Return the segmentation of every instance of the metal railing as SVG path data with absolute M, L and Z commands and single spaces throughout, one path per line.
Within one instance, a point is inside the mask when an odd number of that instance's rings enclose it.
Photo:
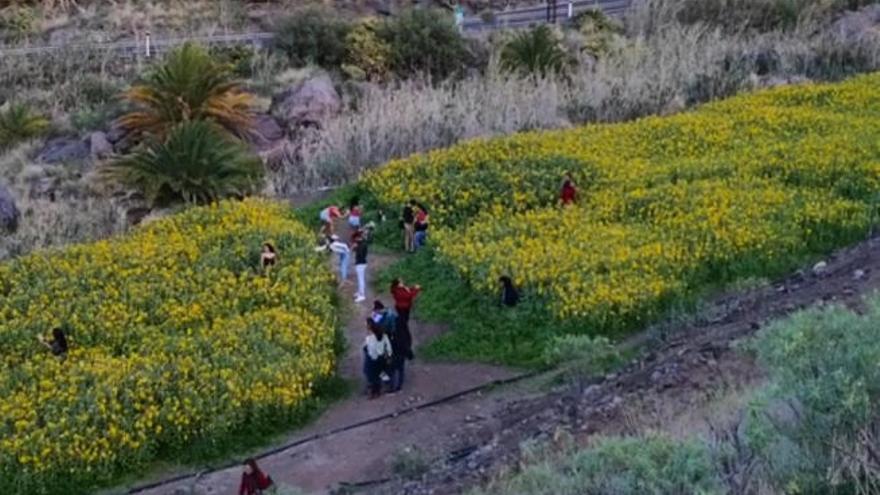
M 188 41 L 211 47 L 215 46 L 248 45 L 260 48 L 265 47 L 274 40 L 274 32 L 250 32 L 207 36 L 152 39 L 149 33 L 140 39 L 98 43 L 76 43 L 60 45 L 52 45 L 0 48 L 0 56 L 22 56 L 82 50 L 113 52 L 120 56 L 136 57 L 141 56 L 149 58 Z M 635 0 L 558 0 L 554 3 L 548 2 L 532 7 L 493 12 L 484 16 L 472 16 L 464 18 L 460 27 L 464 32 L 478 32 L 489 30 L 524 27 L 544 23 L 555 23 L 562 22 L 581 12 L 592 9 L 599 10 L 610 16 L 621 15 Z

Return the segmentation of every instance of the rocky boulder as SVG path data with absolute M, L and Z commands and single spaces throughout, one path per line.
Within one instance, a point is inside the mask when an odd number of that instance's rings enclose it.
M 0 184 L 0 229 L 9 233 L 13 232 L 17 229 L 20 217 L 20 213 L 13 198 L 11 193 L 4 185 Z
M 89 157 L 91 152 L 90 143 L 83 139 L 76 137 L 60 137 L 48 140 L 37 155 L 36 159 L 41 162 L 52 164 L 83 160 Z
M 281 92 L 273 96 L 270 109 L 270 113 L 284 126 L 289 130 L 294 130 L 300 127 L 321 127 L 327 119 L 338 113 L 342 107 L 340 95 L 336 90 L 330 77 L 326 75 L 319 75 L 290 86 Z
M 88 138 L 91 157 L 97 159 L 103 159 L 107 158 L 113 154 L 113 146 L 109 140 L 107 134 L 100 131 L 91 133 Z
M 267 114 L 257 114 L 254 118 L 253 123 L 253 127 L 248 137 L 250 142 L 259 150 L 264 150 L 272 148 L 285 137 L 284 131 L 275 118 Z

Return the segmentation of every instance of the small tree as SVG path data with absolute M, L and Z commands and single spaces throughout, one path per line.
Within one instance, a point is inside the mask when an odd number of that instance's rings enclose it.
M 520 32 L 503 46 L 500 56 L 501 67 L 509 71 L 537 75 L 544 77 L 550 74 L 565 74 L 572 62 L 571 57 L 567 54 L 553 30 L 544 24 L 529 31 Z
M 153 207 L 160 207 L 179 202 L 202 204 L 228 197 L 242 197 L 256 190 L 264 173 L 261 161 L 241 143 L 226 135 L 213 124 L 202 121 L 182 122 L 170 129 L 164 141 L 154 140 L 133 154 L 110 163 L 102 171 L 105 178 L 142 192 Z
M 376 19 L 368 19 L 359 23 L 346 37 L 347 51 L 345 59 L 346 63 L 343 67 L 350 67 L 362 72 L 365 78 L 372 80 L 382 80 L 387 77 L 390 69 L 391 53 L 391 46 L 378 35 L 381 25 Z
M 192 43 L 188 43 L 172 51 L 161 63 L 148 73 L 142 84 L 135 85 L 123 94 L 123 98 L 137 109 L 119 118 L 119 123 L 136 135 L 153 135 L 160 139 L 179 123 L 194 120 L 205 120 L 213 122 L 233 135 L 242 137 L 252 128 L 252 112 L 253 96 L 243 91 L 239 82 L 233 79 L 229 67 L 214 60 L 206 50 Z

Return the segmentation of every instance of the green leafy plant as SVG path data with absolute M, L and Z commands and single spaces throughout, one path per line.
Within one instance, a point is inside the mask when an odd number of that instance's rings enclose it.
M 211 123 L 200 121 L 192 121 L 179 124 L 170 130 L 165 141 L 154 141 L 132 154 L 110 163 L 102 172 L 105 178 L 142 192 L 153 206 L 165 206 L 176 202 L 197 203 L 206 203 L 227 197 L 241 197 L 254 191 L 259 185 L 264 171 L 260 160 L 243 145 L 227 136 Z
M 348 22 L 339 19 L 338 15 L 324 9 L 316 8 L 310 8 L 299 12 L 279 22 L 275 29 L 274 47 L 286 54 L 292 63 L 299 66 L 303 66 L 311 63 L 327 68 L 336 68 L 343 62 L 346 55 L 346 37 L 352 28 Z
M 45 134 L 49 130 L 50 122 L 46 118 L 35 113 L 27 106 L 23 104 L 11 104 L 5 109 L 0 111 L 0 149 L 5 149 L 22 141 L 39 137 Z
M 353 67 L 362 72 L 367 79 L 381 81 L 388 77 L 390 68 L 391 46 L 379 36 L 380 24 L 377 19 L 367 19 L 357 24 L 346 37 L 347 51 L 345 59 L 346 65 Z
M 509 71 L 537 75 L 543 77 L 549 74 L 565 74 L 571 64 L 571 59 L 561 45 L 556 33 L 546 25 L 542 25 L 531 30 L 520 32 L 503 46 L 500 55 L 500 61 L 502 68 Z
M 676 441 L 663 436 L 651 436 L 646 438 L 633 437 L 613 438 L 600 438 L 589 448 L 567 452 L 562 455 L 547 454 L 543 459 L 534 459 L 520 472 L 510 477 L 501 479 L 483 491 L 477 491 L 473 495 L 507 494 L 512 493 L 527 495 L 575 495 L 590 494 L 645 495 L 690 494 L 712 495 L 724 493 L 715 473 L 711 455 L 705 446 L 695 441 Z
M 433 9 L 410 9 L 384 24 L 380 34 L 391 47 L 391 67 L 396 75 L 403 78 L 419 75 L 427 75 L 438 81 L 447 78 L 464 67 L 468 54 L 464 39 L 456 27 L 452 18 L 445 12 Z
M 880 342 L 877 338 L 877 323 L 880 319 L 880 299 L 875 296 L 863 316 L 841 307 L 806 311 L 766 328 L 750 346 L 756 353 L 761 364 L 771 372 L 772 384 L 752 406 L 749 433 L 752 445 L 765 465 L 766 478 L 785 493 L 877 493 L 880 488 L 880 389 Z
M 549 366 L 562 366 L 564 374 L 567 378 L 579 381 L 587 377 L 607 372 L 622 361 L 620 353 L 610 340 L 603 336 L 592 337 L 587 335 L 564 335 L 554 338 L 544 352 L 545 363 Z
M 253 96 L 243 91 L 239 82 L 234 80 L 228 66 L 214 60 L 204 48 L 190 42 L 169 53 L 163 61 L 150 72 L 142 83 L 134 86 L 123 94 L 123 98 L 137 109 L 119 118 L 120 125 L 139 135 L 152 135 L 161 139 L 170 129 L 182 122 L 194 120 L 212 121 L 233 135 L 243 137 L 252 126 L 252 112 Z

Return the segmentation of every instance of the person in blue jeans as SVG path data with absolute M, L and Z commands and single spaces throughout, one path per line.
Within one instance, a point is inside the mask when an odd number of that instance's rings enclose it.
M 335 235 L 331 236 L 331 241 L 329 245 L 329 250 L 339 255 L 339 267 L 340 283 L 345 282 L 348 278 L 348 272 L 349 260 L 351 251 L 348 245 L 340 240 L 338 236 Z
M 375 300 L 371 317 L 374 323 L 383 329 L 390 339 L 392 354 L 388 371 L 390 379 L 389 386 L 389 393 L 395 393 L 401 391 L 405 378 L 405 363 L 407 359 L 411 359 L 411 338 L 408 331 L 398 331 L 398 320 L 397 315 L 393 310 L 387 309 L 381 301 Z
M 418 249 L 425 246 L 427 240 L 427 236 L 429 224 L 429 215 L 426 207 L 420 203 L 419 202 L 416 213 L 414 227 L 414 240 L 415 248 Z

